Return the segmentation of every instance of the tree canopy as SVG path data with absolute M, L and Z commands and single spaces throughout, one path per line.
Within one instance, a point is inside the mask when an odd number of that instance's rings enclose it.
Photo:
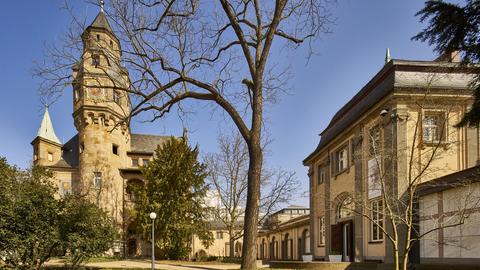
M 208 187 L 204 181 L 207 175 L 205 165 L 198 161 L 198 147 L 192 148 L 183 140 L 172 138 L 156 149 L 154 160 L 142 169 L 145 180 L 145 186 L 136 185 L 131 188 L 135 198 L 135 222 L 139 230 L 146 239 L 151 239 L 151 221 L 149 217 L 149 212 L 154 212 L 158 215 L 155 221 L 155 245 L 160 248 L 166 259 L 182 259 L 187 257 L 190 250 L 190 242 L 194 233 L 208 246 L 212 243 L 213 239 L 207 220 L 208 216 L 208 209 L 204 200 Z
M 53 255 L 63 255 L 67 251 L 71 254 L 68 266 L 73 269 L 92 256 L 100 255 L 109 249 L 113 242 L 113 228 L 105 213 L 95 205 L 80 197 L 73 195 L 60 199 L 56 199 L 56 188 L 51 181 L 52 174 L 47 169 L 40 167 L 34 167 L 25 171 L 19 169 L 8 164 L 4 158 L 0 158 L 0 261 L 7 267 L 18 269 L 40 269 Z

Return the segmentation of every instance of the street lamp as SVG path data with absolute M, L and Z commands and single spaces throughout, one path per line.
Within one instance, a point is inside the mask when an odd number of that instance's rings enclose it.
M 155 212 L 151 212 L 149 216 L 151 218 L 152 222 L 152 256 L 151 269 L 154 270 L 155 268 L 155 256 L 154 251 L 155 253 L 154 234 L 154 222 L 157 216 Z

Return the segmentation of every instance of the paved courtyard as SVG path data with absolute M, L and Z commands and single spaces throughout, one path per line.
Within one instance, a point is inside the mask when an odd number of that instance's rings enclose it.
M 169 261 L 157 261 L 155 265 L 155 269 L 172 270 L 216 270 L 239 269 L 241 265 L 237 264 L 233 264 L 215 263 L 209 264 L 185 262 Z M 106 268 L 115 268 L 119 269 L 124 268 L 126 269 L 131 268 L 146 269 L 150 269 L 151 265 L 149 261 L 143 260 L 120 260 L 122 261 L 99 262 L 95 262 L 89 263 L 85 266 L 93 267 Z M 48 261 L 47 265 L 64 265 L 60 260 L 53 260 L 49 262 Z M 268 265 L 259 265 L 260 268 L 268 267 Z

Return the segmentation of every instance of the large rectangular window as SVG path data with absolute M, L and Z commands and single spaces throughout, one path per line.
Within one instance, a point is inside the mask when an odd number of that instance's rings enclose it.
M 318 183 L 319 185 L 324 183 L 326 178 L 326 169 L 324 165 L 325 164 L 322 164 L 318 166 Z
M 335 173 L 339 173 L 347 169 L 348 165 L 348 153 L 347 146 L 342 147 L 342 148 L 335 152 L 334 156 L 335 172 Z
M 383 239 L 383 233 L 381 229 L 383 226 L 383 202 L 380 200 L 376 200 L 371 202 L 371 227 L 371 240 L 374 241 L 382 241 Z
M 374 156 L 378 156 L 380 154 L 381 142 L 381 131 L 379 125 L 374 125 L 376 126 L 371 127 L 368 132 L 368 149 L 369 153 L 368 153 L 370 157 Z
M 423 120 L 423 141 L 428 143 L 446 141 L 446 124 L 445 126 L 446 121 L 445 112 L 425 112 Z
M 102 173 L 100 172 L 94 172 L 94 187 L 98 189 L 100 189 L 102 185 Z
M 318 245 L 323 246 L 325 245 L 325 217 L 323 216 L 318 218 L 319 222 L 318 227 L 319 225 L 318 244 Z
M 223 239 L 223 232 L 221 231 L 217 231 L 216 234 L 216 239 Z

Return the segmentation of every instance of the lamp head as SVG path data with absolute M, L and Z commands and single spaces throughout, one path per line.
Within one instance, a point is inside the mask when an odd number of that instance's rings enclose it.
M 156 219 L 157 215 L 155 212 L 151 212 L 149 215 L 149 216 L 152 220 Z
M 387 115 L 388 113 L 388 109 L 382 109 L 380 113 L 380 117 L 381 115 L 382 117 Z

